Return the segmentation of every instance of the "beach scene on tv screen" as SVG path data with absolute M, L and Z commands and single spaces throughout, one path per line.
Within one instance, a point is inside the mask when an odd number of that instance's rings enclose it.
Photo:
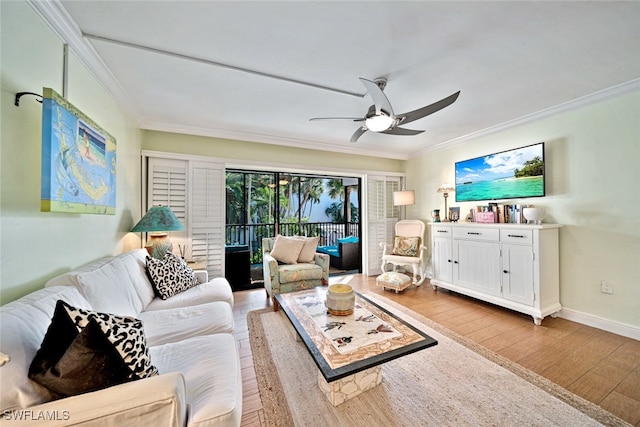
M 455 171 L 456 179 L 456 202 L 534 197 L 544 196 L 544 168 L 543 143 L 524 147 L 456 163 Z

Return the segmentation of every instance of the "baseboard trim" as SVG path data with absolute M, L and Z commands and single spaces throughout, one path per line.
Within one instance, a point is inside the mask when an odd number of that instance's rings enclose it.
M 638 327 L 614 321 L 571 309 L 564 308 L 558 313 L 558 317 L 593 327 L 619 335 L 638 340 L 640 340 L 640 328 Z

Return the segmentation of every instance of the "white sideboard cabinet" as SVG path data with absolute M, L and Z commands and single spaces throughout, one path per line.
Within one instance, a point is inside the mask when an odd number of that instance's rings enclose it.
M 530 315 L 536 325 L 540 325 L 544 317 L 557 313 L 561 308 L 559 297 L 559 251 L 558 236 L 559 224 L 489 224 L 445 222 L 441 223 L 429 223 L 432 255 L 433 275 L 431 282 L 434 290 L 440 287 Z

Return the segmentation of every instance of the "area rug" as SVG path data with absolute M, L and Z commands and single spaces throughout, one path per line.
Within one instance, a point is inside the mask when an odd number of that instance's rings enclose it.
M 336 407 L 329 402 L 317 386 L 317 368 L 303 343 L 294 339 L 294 331 L 284 313 L 268 309 L 253 311 L 248 314 L 249 335 L 266 424 L 272 426 L 423 426 L 630 426 L 626 422 L 534 373 L 482 347 L 430 320 L 402 306 L 376 294 L 363 293 L 370 299 L 439 341 L 438 345 L 400 358 L 382 365 L 383 380 L 380 385 Z

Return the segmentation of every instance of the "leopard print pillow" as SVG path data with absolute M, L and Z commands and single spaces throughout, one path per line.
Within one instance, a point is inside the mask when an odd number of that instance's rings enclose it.
M 130 379 L 139 379 L 154 376 L 158 374 L 157 368 L 151 364 L 142 322 L 132 317 L 127 317 L 81 309 L 70 306 L 60 299 L 57 303 L 62 305 L 80 333 L 93 318 L 107 337 L 130 370 Z
M 174 295 L 187 290 L 199 284 L 194 272 L 183 259 L 168 251 L 162 259 L 147 257 L 147 272 L 152 283 L 156 295 L 164 300 Z

